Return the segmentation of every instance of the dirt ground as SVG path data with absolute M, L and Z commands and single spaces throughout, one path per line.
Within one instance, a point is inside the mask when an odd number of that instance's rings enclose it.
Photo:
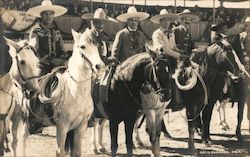
M 226 108 L 226 114 L 227 119 L 230 129 L 226 131 L 221 130 L 218 124 L 218 114 L 214 108 L 214 110 L 211 125 L 211 130 L 212 138 L 214 143 L 211 147 L 207 147 L 200 143 L 200 137 L 195 133 L 195 145 L 199 152 L 199 156 L 209 156 L 216 157 L 214 156 L 237 157 L 241 157 L 250 156 L 250 136 L 248 130 L 248 122 L 245 111 L 244 115 L 244 119 L 242 125 L 242 133 L 245 138 L 245 143 L 241 144 L 237 143 L 235 135 L 236 124 L 237 118 L 237 104 L 232 108 L 230 103 Z M 164 119 L 168 130 L 173 137 L 173 139 L 169 139 L 165 138 L 162 133 L 161 140 L 161 155 L 166 157 L 171 156 L 188 156 L 188 146 L 187 142 L 188 138 L 187 123 L 183 116 L 185 115 L 185 111 L 183 110 L 180 112 L 176 112 L 165 115 Z M 26 157 L 55 157 L 56 143 L 56 138 L 55 127 L 46 127 L 41 134 L 33 135 L 29 136 L 27 141 L 26 148 Z M 110 156 L 110 137 L 109 132 L 108 123 L 106 123 L 104 134 L 104 143 L 106 148 L 108 152 L 104 154 L 95 155 L 92 150 L 91 139 L 91 129 L 89 128 L 86 133 L 82 141 L 82 157 L 105 157 Z M 145 127 L 143 126 L 140 131 L 141 136 L 147 148 L 141 148 L 137 147 L 134 151 L 134 156 L 139 157 L 150 157 L 151 155 L 150 145 L 149 141 L 148 136 L 145 132 Z M 126 152 L 123 124 L 120 124 L 119 136 L 119 140 L 118 157 L 123 156 Z M 5 156 L 12 156 L 12 152 L 5 154 Z

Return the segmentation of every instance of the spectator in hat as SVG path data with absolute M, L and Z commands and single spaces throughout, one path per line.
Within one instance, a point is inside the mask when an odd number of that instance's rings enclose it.
M 40 60 L 41 75 L 43 75 L 49 72 L 55 67 L 64 64 L 64 62 L 63 58 L 65 54 L 63 47 L 62 36 L 60 30 L 55 26 L 54 21 L 54 17 L 57 17 L 62 15 L 66 13 L 67 9 L 61 6 L 57 5 L 53 5 L 51 1 L 49 0 L 44 0 L 40 5 L 30 8 L 27 12 L 27 13 L 41 19 L 40 20 L 39 23 L 32 28 L 30 33 L 29 36 L 30 39 L 35 37 L 37 40 L 37 44 L 35 48 L 37 52 L 37 55 Z
M 129 57 L 138 53 L 146 51 L 145 50 L 146 37 L 142 31 L 138 29 L 139 22 L 148 18 L 150 14 L 143 12 L 138 12 L 134 6 L 132 6 L 128 8 L 127 13 L 120 14 L 116 19 L 119 21 L 127 23 L 127 26 L 116 34 L 113 44 L 111 56 L 116 58 L 121 62 L 125 60 Z

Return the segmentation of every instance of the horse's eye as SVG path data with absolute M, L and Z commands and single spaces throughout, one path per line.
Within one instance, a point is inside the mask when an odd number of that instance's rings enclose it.
M 85 46 L 83 45 L 79 47 L 82 49 L 85 49 Z
M 25 61 L 23 60 L 18 61 L 20 62 L 20 64 L 24 65 L 25 63 Z

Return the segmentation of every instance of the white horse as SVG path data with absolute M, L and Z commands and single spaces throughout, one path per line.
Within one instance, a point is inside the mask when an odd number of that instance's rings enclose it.
M 41 85 L 41 94 L 39 97 L 40 101 L 44 103 L 51 103 L 54 111 L 54 120 L 56 124 L 57 134 L 57 147 L 56 154 L 61 157 L 70 151 L 70 155 L 76 157 L 81 157 L 81 143 L 84 133 L 86 130 L 88 121 L 93 111 L 93 102 L 91 93 L 92 87 L 93 76 L 100 76 L 104 71 L 105 66 L 100 57 L 97 46 L 93 40 L 93 36 L 89 29 L 85 29 L 87 30 L 82 34 L 76 32 L 72 29 L 72 33 L 74 40 L 74 46 L 72 55 L 68 62 L 68 66 L 66 70 L 63 74 L 59 73 L 53 74 L 48 74 L 42 82 Z M 51 91 L 50 95 L 47 95 L 44 89 L 49 79 L 49 75 L 56 76 L 58 80 L 58 84 L 55 89 Z
M 27 118 L 29 101 L 26 96 L 28 90 L 32 90 L 36 92 L 39 92 L 38 76 L 40 72 L 38 65 L 38 58 L 36 57 L 33 49 L 36 43 L 35 37 L 29 41 L 25 40 L 20 41 L 17 43 L 9 39 L 6 39 L 6 42 L 9 46 L 9 53 L 12 58 L 12 65 L 9 72 L 3 76 L 0 77 L 0 118 L 0 156 L 4 155 L 4 150 L 7 146 L 7 133 L 9 128 L 9 122 L 12 121 L 12 129 L 11 129 L 13 137 L 12 147 L 14 156 L 25 156 L 25 143 L 28 133 L 27 123 L 26 122 Z M 4 146 L 4 142 L 6 142 L 6 146 Z

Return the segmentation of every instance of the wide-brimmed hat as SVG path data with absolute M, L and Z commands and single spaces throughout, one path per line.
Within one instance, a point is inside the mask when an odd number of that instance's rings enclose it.
M 64 7 L 59 5 L 53 5 L 51 1 L 49 0 L 43 0 L 41 4 L 41 5 L 36 6 L 31 8 L 27 11 L 27 13 L 36 17 L 39 17 L 40 19 L 41 15 L 40 16 L 41 12 L 49 10 L 52 11 L 54 11 L 54 17 L 57 17 L 62 15 L 66 13 L 67 11 L 68 10 Z
M 124 13 L 116 17 L 116 19 L 122 22 L 128 22 L 126 21 L 130 18 L 136 17 L 140 19 L 138 20 L 141 21 L 147 19 L 150 15 L 148 13 L 144 12 L 137 12 L 137 9 L 133 6 L 132 6 L 128 8 L 127 13 Z
M 231 22 L 221 22 L 219 23 L 218 23 L 214 25 L 211 27 L 211 31 L 219 31 L 222 27 L 227 26 L 228 29 L 232 27 L 233 26 L 235 25 Z
M 250 16 L 246 17 L 247 18 L 243 21 L 246 23 L 250 23 Z
M 118 22 L 118 21 L 106 15 L 105 11 L 101 8 L 99 8 L 95 10 L 95 13 L 87 13 L 82 15 L 82 18 L 86 20 L 99 21 L 107 21 L 114 22 Z
M 190 12 L 190 10 L 188 9 L 184 9 L 183 12 L 176 14 L 179 15 L 179 19 L 181 20 L 185 18 L 186 19 L 191 22 L 196 22 L 200 21 L 200 18 L 198 14 Z
M 153 16 L 150 20 L 155 23 L 158 24 L 159 24 L 161 19 L 165 18 L 169 19 L 167 20 L 173 22 L 178 20 L 179 16 L 177 14 L 169 13 L 168 12 L 166 9 L 162 9 L 160 12 L 160 14 Z

